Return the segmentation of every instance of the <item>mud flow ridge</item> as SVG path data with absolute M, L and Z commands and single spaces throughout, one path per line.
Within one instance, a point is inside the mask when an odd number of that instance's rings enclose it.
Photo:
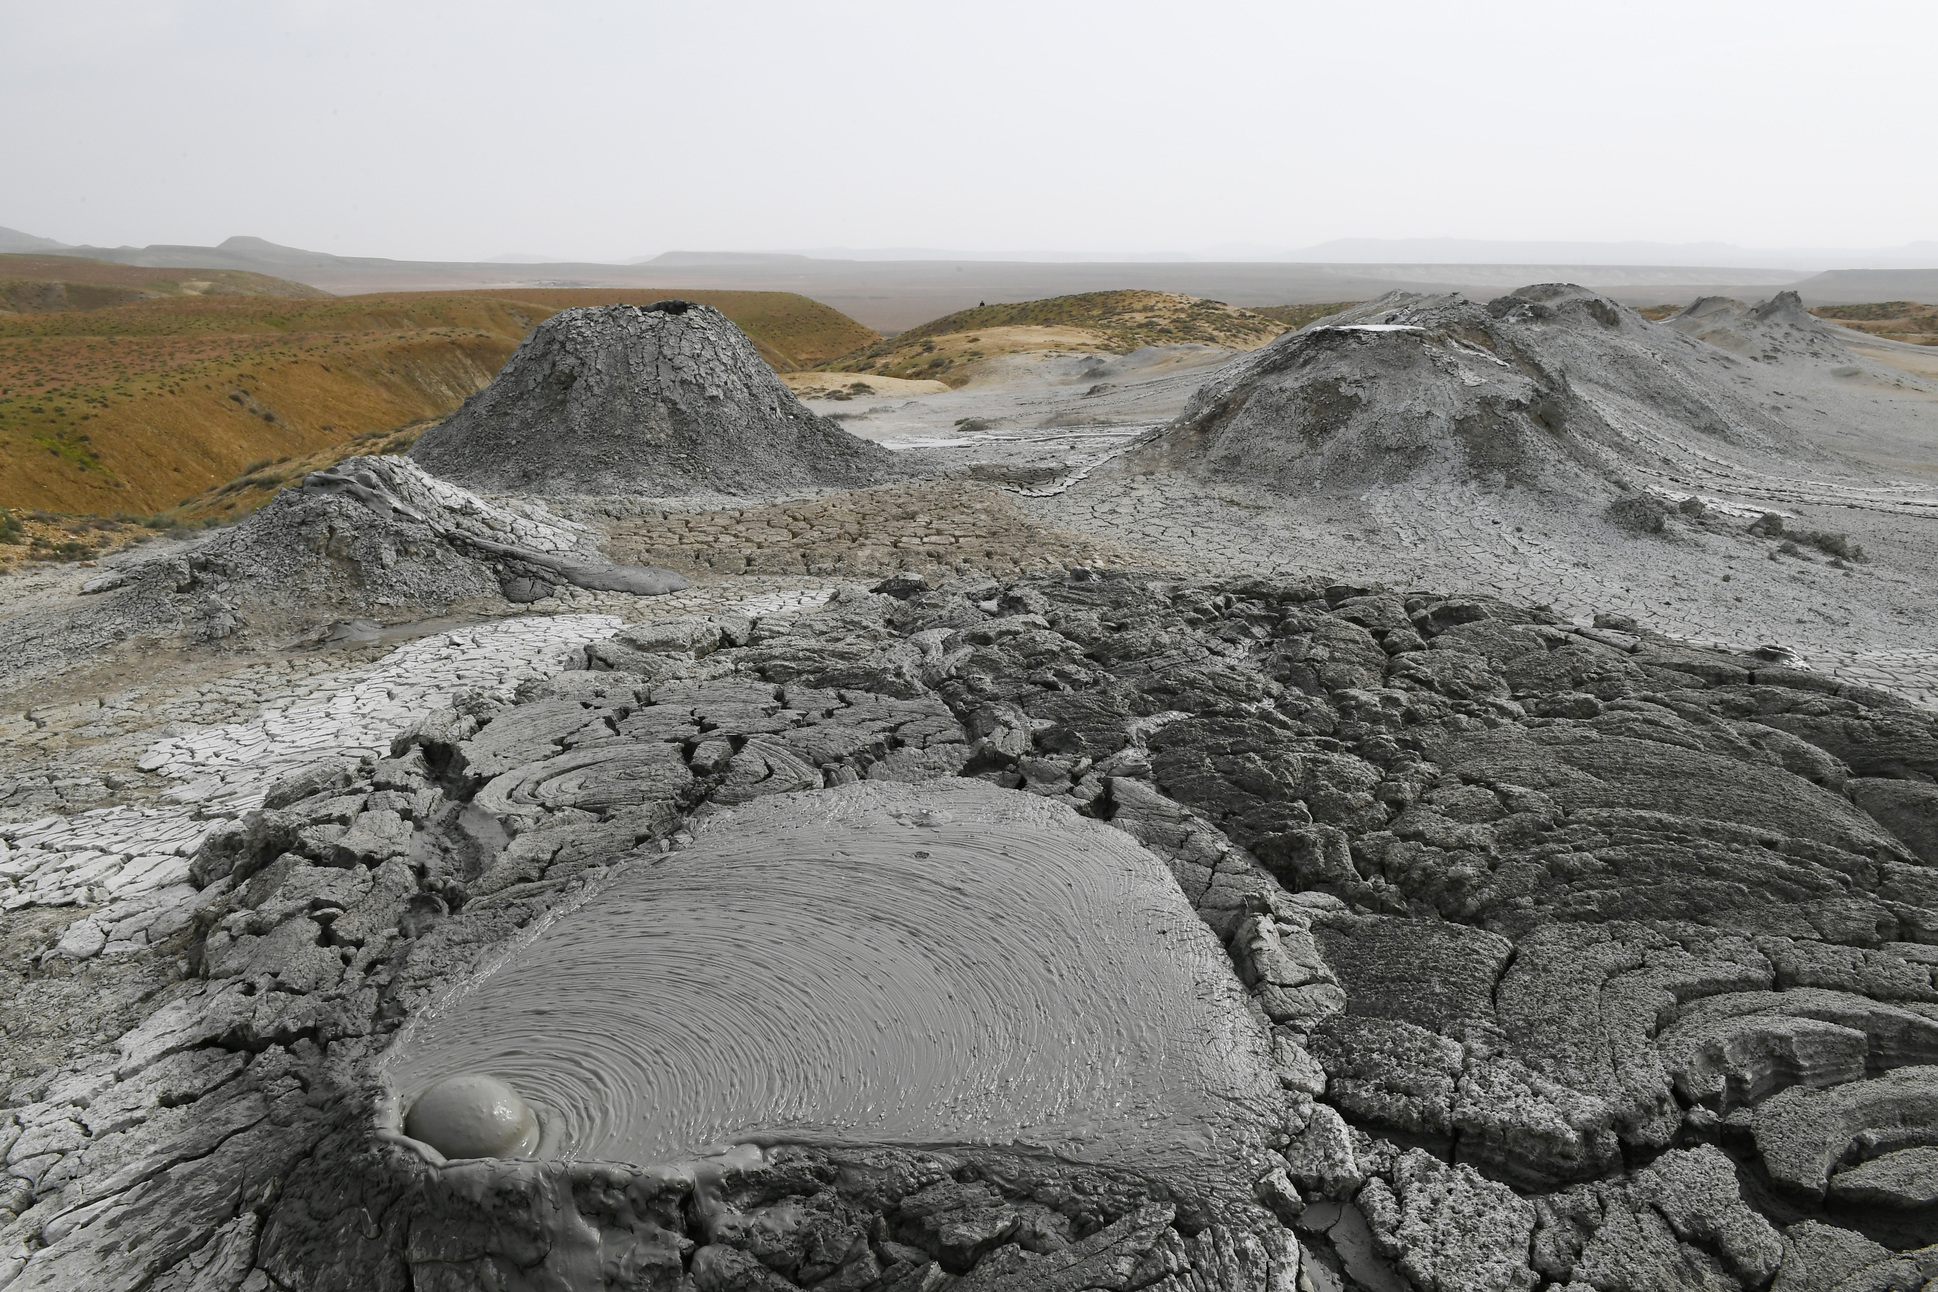
M 1580 288 L 1543 284 L 1482 305 L 1460 298 L 1395 294 L 1290 335 L 1230 365 L 1195 395 L 1180 420 L 1122 461 L 1128 471 L 1170 463 L 1201 474 L 1252 477 L 1284 490 L 1347 490 L 1394 485 L 1419 476 L 1505 480 L 1514 486 L 1564 496 L 1619 492 L 1633 476 L 1662 477 L 1663 453 L 1684 460 L 1682 469 L 1747 474 L 1746 467 L 1792 475 L 1799 463 L 1822 464 L 1830 476 L 1840 473 L 1835 460 L 1716 368 L 1710 347 Z
M 308 645 L 349 623 L 379 626 L 440 616 L 503 615 L 517 606 L 583 590 L 658 597 L 690 586 L 686 577 L 664 568 L 615 564 L 602 555 L 603 535 L 557 515 L 535 500 L 512 498 L 490 501 L 427 474 L 406 458 L 350 458 L 328 470 L 314 473 L 233 528 L 169 555 L 143 559 L 138 549 L 117 567 L 87 579 L 75 589 L 85 598 L 50 607 L 30 607 L 10 620 L 15 649 L 4 678 L 12 687 L 59 674 L 74 663 L 130 640 L 272 648 Z

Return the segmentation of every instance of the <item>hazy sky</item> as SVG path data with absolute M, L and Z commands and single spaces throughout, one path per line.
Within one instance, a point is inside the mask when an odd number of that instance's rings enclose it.
M 1184 2 L 729 3 L 371 2 L 0 0 L 0 224 L 73 243 L 212 243 L 238 233 L 344 254 L 466 260 L 515 250 L 601 260 L 686 249 L 917 246 L 971 249 L 1195 250 L 1233 242 L 1295 247 L 1344 236 L 1720 241 L 1757 246 L 1882 246 L 1938 237 L 1938 112 L 1933 96 L 1938 7 L 1929 0 L 1486 2 Z

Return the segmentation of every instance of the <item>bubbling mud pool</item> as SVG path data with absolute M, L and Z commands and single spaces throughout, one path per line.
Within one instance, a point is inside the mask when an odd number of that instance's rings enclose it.
M 1082 1161 L 1192 1170 L 1263 1146 L 1283 1114 L 1264 1032 L 1249 1014 L 1228 960 L 1160 861 L 1123 834 L 1050 802 L 968 780 L 917 784 L 869 783 L 765 799 L 711 821 L 687 850 L 627 867 L 576 907 L 553 915 L 499 961 L 425 1012 L 401 1033 L 379 1064 L 403 1108 L 455 1073 L 487 1074 L 506 1082 L 534 1107 L 543 1129 L 538 1158 L 664 1163 L 688 1160 L 733 1143 L 1019 1146 Z

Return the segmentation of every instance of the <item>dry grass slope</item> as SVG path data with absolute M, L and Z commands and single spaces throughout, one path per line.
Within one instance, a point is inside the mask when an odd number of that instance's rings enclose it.
M 512 293 L 400 294 L 312 299 L 234 295 L 146 299 L 104 308 L 0 316 L 0 505 L 102 515 L 156 513 L 191 503 L 193 513 L 208 514 L 205 493 L 257 472 L 252 465 L 340 457 L 346 444 L 444 416 L 492 377 L 531 327 L 559 310 L 578 305 L 651 301 L 674 293 L 664 291 L 539 290 Z M 872 340 L 876 334 L 826 306 L 785 292 L 680 292 L 715 306 L 747 331 L 766 360 L 783 370 L 803 367 Z M 216 510 L 226 517 L 272 494 L 233 490 Z
M 1252 307 L 1253 312 L 1282 324 L 1285 329 L 1297 330 L 1319 320 L 1344 311 L 1363 303 L 1359 301 L 1344 301 L 1339 302 L 1260 307 Z
M 1888 339 L 1926 346 L 1938 346 L 1938 306 L 1906 301 L 1887 302 L 1815 308 L 1810 313 L 1853 329 Z
M 630 303 L 649 304 L 654 300 L 675 296 L 716 307 L 747 334 L 765 359 L 780 372 L 810 368 L 880 340 L 879 334 L 836 310 L 804 296 L 786 292 L 598 289 L 518 289 L 456 293 L 465 297 L 511 299 L 544 307 L 546 316 L 561 309 L 585 306 Z
M 1058 350 L 1073 350 L 1123 354 L 1145 346 L 1199 344 L 1247 350 L 1262 346 L 1284 331 L 1284 324 L 1257 311 L 1236 308 L 1220 302 L 1171 293 L 1129 290 L 1080 294 L 1026 302 L 982 306 L 948 315 L 821 365 L 828 370 L 877 374 L 908 379 L 938 379 L 956 388 L 968 383 L 978 363 L 1010 354 Z
M 168 270 L 125 265 L 73 256 L 0 254 L 0 314 L 92 309 L 155 298 L 238 295 L 319 298 L 330 294 L 306 285 L 250 272 L 226 270 Z

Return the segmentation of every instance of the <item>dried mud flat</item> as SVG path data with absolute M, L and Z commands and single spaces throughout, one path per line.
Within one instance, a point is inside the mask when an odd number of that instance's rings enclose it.
M 10 659 L 0 785 L 0 1063 L 7 1083 L 0 1286 L 41 1289 L 660 1288 L 929 1292 L 978 1289 L 1811 1289 L 1923 1287 L 1938 1264 L 1938 669 L 1932 647 L 1932 491 L 1836 452 L 1843 430 L 1917 447 L 1930 394 L 1783 308 L 1726 311 L 1733 347 L 1651 324 L 1577 289 L 1527 289 L 1489 307 L 1395 297 L 1219 368 L 1215 352 L 1049 356 L 986 386 L 840 411 L 871 440 L 925 448 L 924 480 L 796 495 L 482 497 L 382 459 L 317 481 L 234 533 L 117 568 L 15 575 L 10 630 L 39 645 Z M 453 1158 L 405 1133 L 419 1091 L 454 1070 L 491 1072 L 530 1099 L 548 1136 L 525 1156 Z M 1235 470 L 1179 444 L 1206 428 L 1267 438 Z M 1275 480 L 1310 451 L 1346 467 Z M 1397 433 L 1422 453 L 1344 452 Z M 1359 419 L 1421 398 L 1393 432 Z

